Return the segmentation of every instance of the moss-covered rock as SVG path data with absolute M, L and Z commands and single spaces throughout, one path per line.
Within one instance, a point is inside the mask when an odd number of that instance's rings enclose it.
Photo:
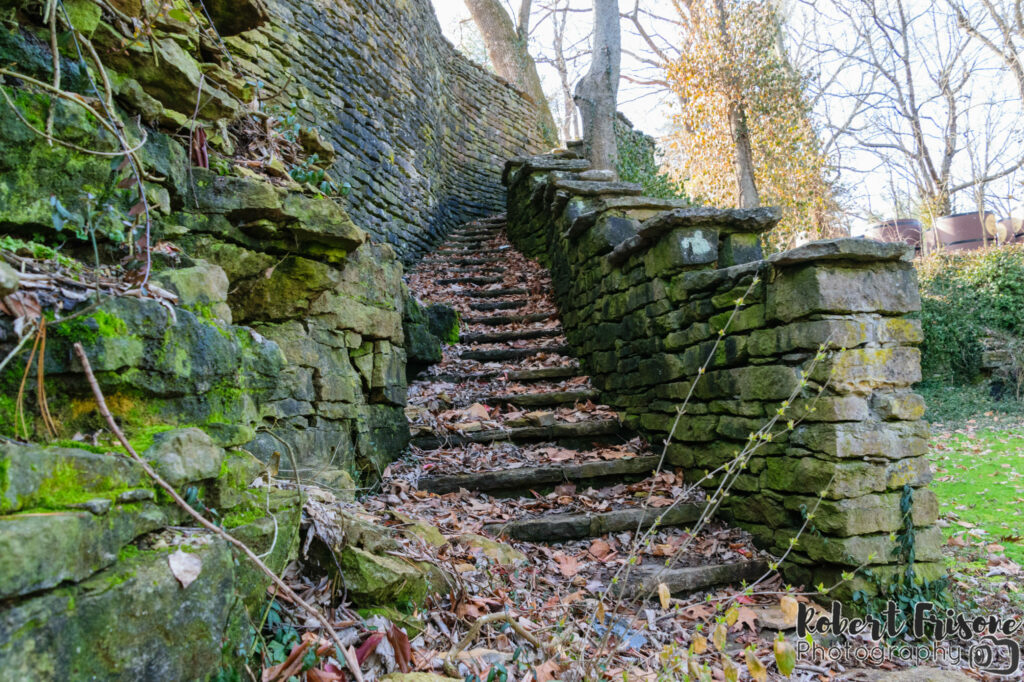
M 212 479 L 220 475 L 225 455 L 223 448 L 217 446 L 208 434 L 197 428 L 184 428 L 164 432 L 156 435 L 153 444 L 142 455 L 170 485 L 177 487 L 186 483 Z

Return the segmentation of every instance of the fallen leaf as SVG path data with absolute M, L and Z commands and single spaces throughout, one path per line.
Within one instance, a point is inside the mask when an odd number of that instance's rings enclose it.
M 592 556 L 599 560 L 602 560 L 609 555 L 612 551 L 611 547 L 608 542 L 602 539 L 596 539 L 590 546 L 589 551 Z
M 658 593 L 661 606 L 663 610 L 667 610 L 671 603 L 671 592 L 667 585 L 663 583 L 658 583 Z
M 485 405 L 478 403 L 474 403 L 464 411 L 467 415 L 475 420 L 486 420 L 490 414 L 490 409 Z
M 752 650 L 749 648 L 744 650 L 745 659 L 750 677 L 757 682 L 766 682 L 767 678 L 767 670 L 764 664 L 758 658 Z
M 743 626 L 746 625 L 752 633 L 757 633 L 757 619 L 756 612 L 746 607 L 739 607 L 736 619 L 736 631 L 742 630 Z
M 558 565 L 563 577 L 570 578 L 574 577 L 578 573 L 580 569 L 578 561 L 575 557 L 565 555 L 564 553 L 559 552 L 552 557 Z
M 780 607 L 786 623 L 790 625 L 796 623 L 798 612 L 798 603 L 796 599 L 789 595 L 784 595 L 780 600 Z
M 183 588 L 187 588 L 199 576 L 202 569 L 202 560 L 197 554 L 184 552 L 180 548 L 168 557 L 168 561 L 171 571 L 174 576 L 181 584 Z

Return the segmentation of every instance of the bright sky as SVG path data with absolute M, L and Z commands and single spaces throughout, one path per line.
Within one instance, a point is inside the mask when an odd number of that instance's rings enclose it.
M 835 56 L 805 49 L 805 42 L 828 46 L 857 39 L 836 7 L 851 7 L 852 0 L 784 0 L 789 11 L 790 53 L 799 66 L 827 77 L 829 73 L 838 74 L 832 88 L 841 94 L 818 102 L 816 112 L 822 121 L 844 121 L 849 101 L 841 92 L 858 88 L 861 73 L 853 64 L 840 62 Z M 971 82 L 959 135 L 962 143 L 979 138 L 983 131 L 991 140 L 990 149 L 977 151 L 1013 158 L 1022 151 L 1019 142 L 1024 133 L 1020 103 L 1015 99 L 1016 87 L 1007 70 L 992 67 L 990 61 Z M 837 159 L 841 166 L 840 181 L 849 191 L 850 225 L 855 234 L 865 228 L 867 213 L 894 215 L 892 195 L 912 192 L 908 179 L 889 172 L 879 158 L 850 137 Z M 656 137 L 663 137 L 671 128 L 674 99 L 660 86 L 634 84 L 626 78 L 620 85 L 620 109 L 638 128 Z M 463 0 L 432 0 L 445 36 L 466 53 L 484 58 L 484 48 Z M 552 18 L 538 19 L 535 13 L 531 45 L 545 89 L 559 119 L 561 94 L 557 71 L 543 59 L 551 54 Z M 622 73 L 637 80 L 658 76 L 658 71 L 642 63 L 636 56 L 651 53 L 627 20 L 622 21 L 623 60 Z M 566 45 L 580 41 L 585 48 L 591 28 L 591 0 L 569 0 L 572 8 L 566 30 Z M 993 185 L 989 207 L 1002 216 L 1021 201 L 1021 172 Z M 940 52 L 943 27 L 923 22 L 915 45 L 930 45 L 935 49 L 921 50 L 918 78 L 925 79 L 934 53 Z M 672 0 L 641 0 L 638 6 L 652 15 L 671 17 L 674 13 Z M 933 107 L 924 118 L 939 133 L 944 122 L 940 101 L 921 105 Z M 969 154 L 961 153 L 954 165 L 954 173 L 965 177 L 971 174 Z M 664 44 L 671 47 L 676 29 L 667 22 L 656 25 Z M 974 210 L 969 191 L 955 196 L 955 210 Z M 934 7 L 929 0 L 905 0 L 909 9 L 924 14 Z M 585 53 L 570 69 L 574 82 L 589 66 Z M 892 113 L 880 108 L 862 115 L 875 123 Z M 637 0 L 620 0 L 620 10 L 629 12 Z M 1007 103 L 1004 109 L 990 104 L 1001 96 Z M 816 22 L 809 20 L 810 8 L 815 9 Z M 505 4 L 518 6 L 520 0 L 504 0 Z M 534 0 L 535 9 L 544 4 Z

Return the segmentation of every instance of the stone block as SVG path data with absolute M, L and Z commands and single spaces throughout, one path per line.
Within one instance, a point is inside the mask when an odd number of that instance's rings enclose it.
M 915 270 L 909 263 L 893 262 L 858 267 L 838 264 L 811 264 L 782 270 L 768 286 L 767 309 L 768 318 L 785 322 L 816 313 L 869 313 L 874 312 L 897 315 L 920 310 L 920 301 Z
M 870 394 L 875 388 L 896 388 L 908 386 L 921 381 L 920 352 L 916 348 L 898 347 L 858 348 L 832 352 L 826 360 L 816 365 L 811 374 L 811 379 L 819 383 L 827 382 L 831 390 L 842 393 Z
M 932 480 L 931 466 L 926 457 L 916 457 L 885 463 L 854 461 L 837 461 L 822 459 L 791 449 L 785 457 L 767 458 L 765 470 L 760 474 L 763 487 L 784 493 L 824 493 L 828 499 L 856 498 L 869 493 L 898 489 L 906 485 L 917 487 L 925 485 Z
M 880 419 L 887 420 L 899 420 L 914 421 L 924 417 L 926 406 L 923 398 L 919 395 L 910 391 L 877 391 L 871 397 L 871 406 Z
M 849 566 L 874 565 L 891 564 L 894 560 L 893 550 L 896 546 L 889 533 L 870 535 L 857 535 L 839 538 L 805 533 L 797 541 L 797 549 L 813 562 L 824 562 Z M 934 525 L 917 531 L 915 546 L 916 560 L 923 562 L 942 561 L 941 549 L 944 544 L 944 539 L 939 528 Z M 781 529 L 775 535 L 775 552 L 780 553 L 789 547 L 789 542 L 796 534 L 795 530 Z
M 678 271 L 685 267 L 709 264 L 715 262 L 718 256 L 718 232 L 707 228 L 678 228 L 660 238 L 643 256 L 645 272 L 650 277 L 662 277 Z
M 929 431 L 927 423 L 922 421 L 910 422 L 894 422 L 867 421 L 863 422 L 800 424 L 792 432 L 791 441 L 794 445 L 842 459 L 870 457 L 882 457 L 896 460 L 923 455 L 927 450 Z
M 820 505 L 817 498 L 791 495 L 785 497 L 785 508 L 796 511 L 803 509 L 810 511 L 816 509 L 812 523 L 819 531 L 829 535 L 848 536 L 897 531 L 903 528 L 903 516 L 900 510 L 901 491 L 881 494 L 869 494 L 858 497 L 839 500 L 821 500 Z M 938 517 L 938 501 L 934 493 L 927 489 L 915 490 L 912 517 L 915 527 L 923 527 L 933 525 Z
M 170 485 L 177 487 L 187 483 L 216 478 L 220 473 L 225 454 L 224 449 L 216 445 L 211 437 L 198 428 L 182 428 L 155 434 L 152 445 L 142 455 Z
M 760 234 L 736 232 L 722 235 L 719 246 L 719 256 L 718 261 L 719 267 L 727 267 L 761 260 L 763 256 Z

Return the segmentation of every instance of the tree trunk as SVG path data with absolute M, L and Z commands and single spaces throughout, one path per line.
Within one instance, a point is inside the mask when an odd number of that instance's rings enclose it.
M 737 204 L 739 208 L 756 208 L 760 206 L 759 194 L 755 183 L 753 157 L 745 110 L 742 104 L 735 104 L 731 109 L 729 118 L 735 148 L 734 163 L 737 185 Z
M 593 55 L 590 69 L 577 85 L 575 93 L 575 100 L 583 121 L 583 140 L 584 154 L 591 162 L 594 169 L 616 170 L 617 160 L 617 148 L 614 131 L 614 124 L 617 108 L 617 94 L 619 79 L 621 54 L 620 19 L 617 0 L 594 0 L 595 27 L 594 32 Z
M 524 92 L 536 105 L 545 139 L 552 144 L 557 142 L 556 126 L 542 87 L 535 63 L 528 50 L 528 34 L 529 0 L 524 0 L 521 11 L 519 31 L 509 15 L 497 0 L 464 0 L 482 36 L 489 56 L 498 74 Z

